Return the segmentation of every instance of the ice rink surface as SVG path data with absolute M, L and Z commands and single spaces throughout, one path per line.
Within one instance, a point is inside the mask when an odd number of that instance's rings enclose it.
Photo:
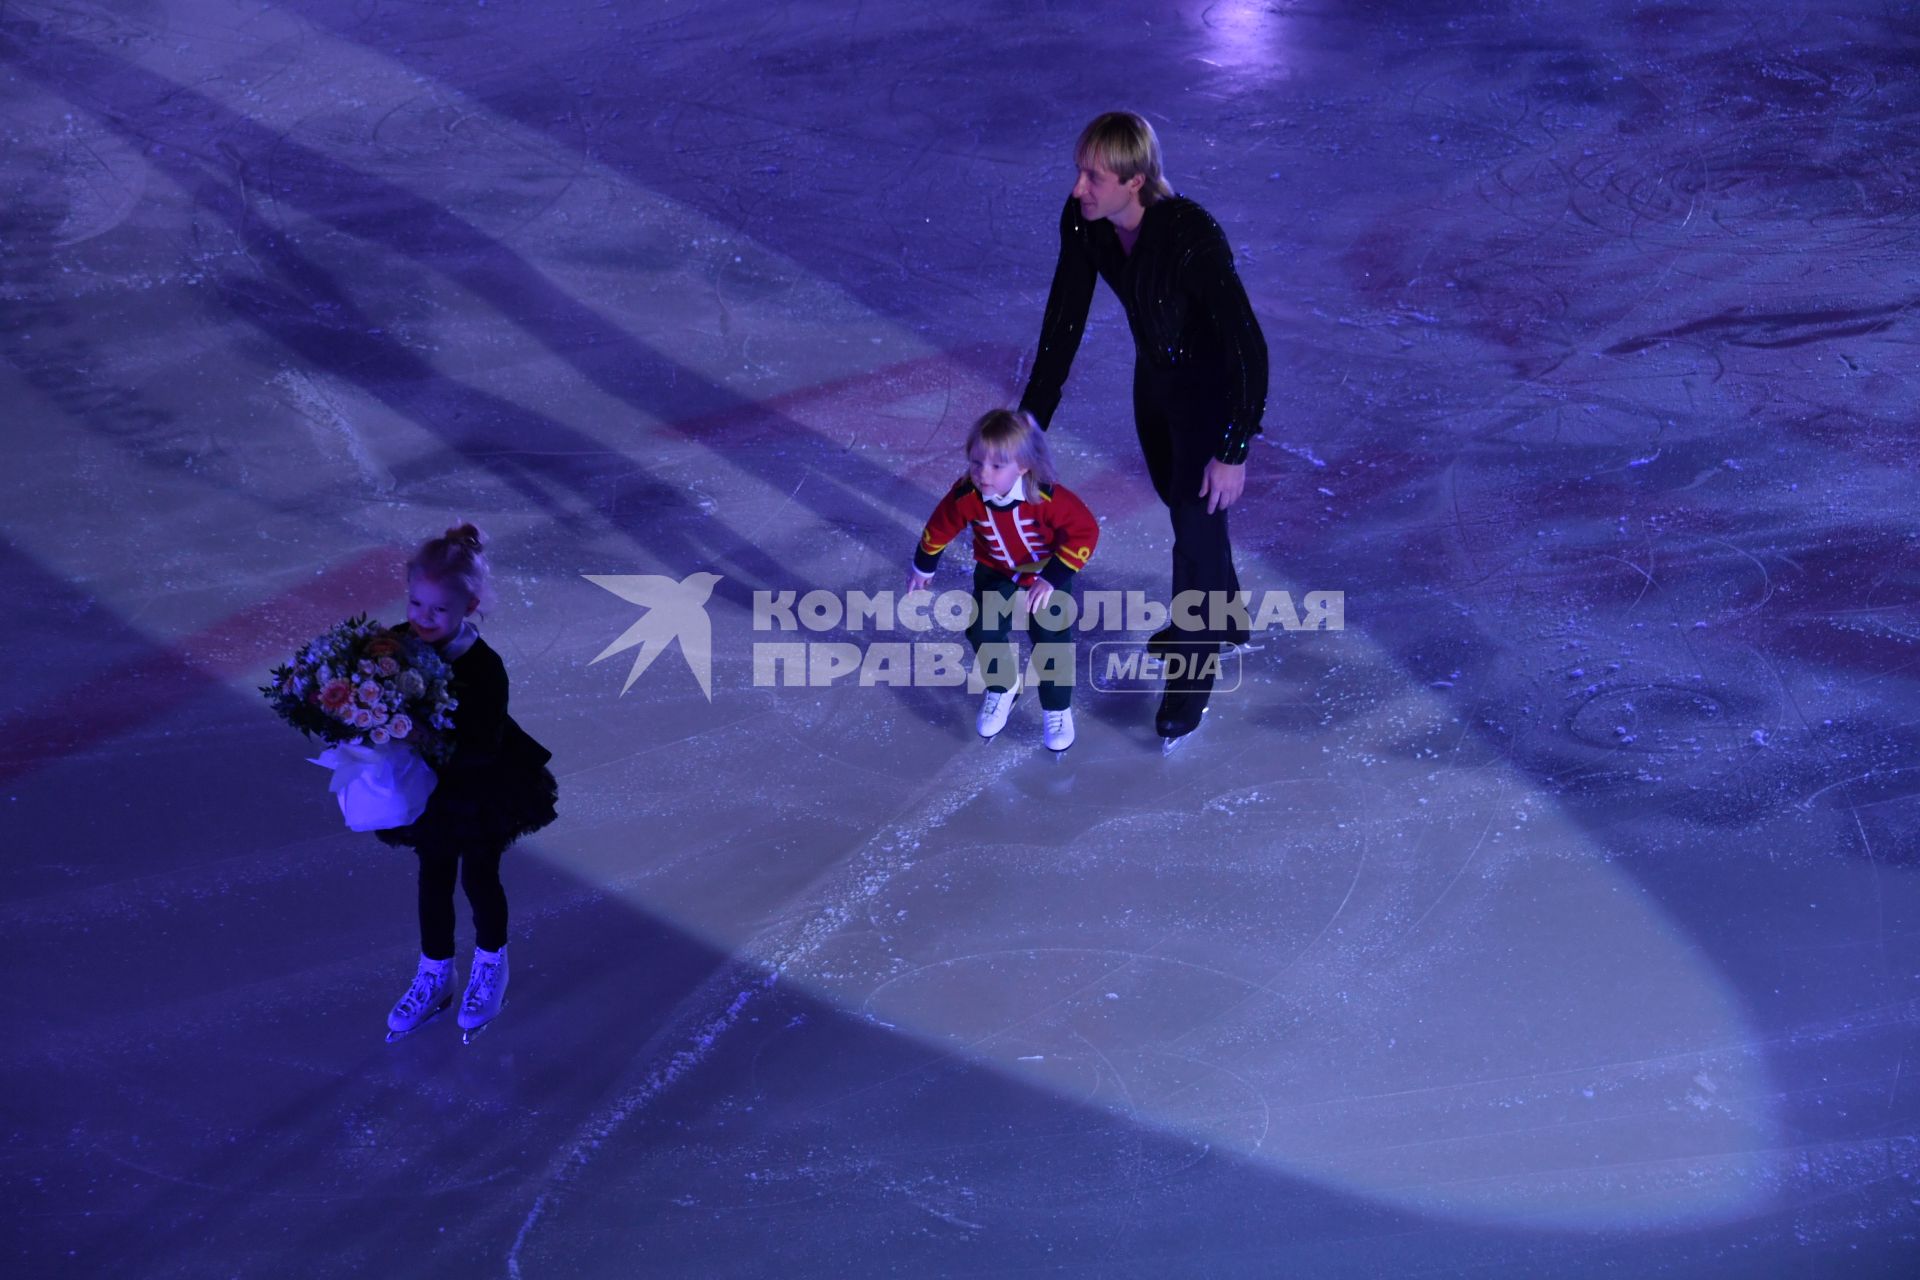
M 1896 0 L 1683 4 L 1623 0 L 899 5 L 586 0 L 7 0 L 0 4 L 1 792 L 5 1270 L 16 1277 L 1231 1276 L 1909 1276 L 1920 1253 L 1920 549 L 1914 538 L 1920 171 L 1920 13 Z M 960 688 L 768 683 L 767 643 L 902 643 L 904 633 L 756 631 L 753 594 L 893 590 L 976 415 L 1017 397 L 1033 354 L 1079 127 L 1114 105 L 1155 121 L 1174 182 L 1225 226 L 1273 353 L 1272 396 L 1232 526 L 1249 588 L 1344 592 L 1344 630 L 1269 630 L 1192 741 L 1163 759 L 1142 694 L 1080 690 L 1080 742 L 1056 760 L 1026 698 L 1002 739 L 981 743 Z M 563 818 L 507 856 L 515 977 L 503 1019 L 467 1048 L 447 1017 L 393 1046 L 381 1023 L 415 961 L 412 856 L 345 831 L 304 748 L 254 690 L 305 637 L 360 609 L 398 620 L 408 547 L 461 516 L 493 535 L 499 599 L 483 628 L 511 671 L 516 718 L 555 751 Z M 1126 323 L 1104 285 L 1051 441 L 1104 530 L 1082 591 L 1163 593 L 1170 537 L 1131 436 Z M 678 647 L 626 682 L 630 656 L 593 661 L 641 612 L 586 575 L 713 575 L 711 698 Z

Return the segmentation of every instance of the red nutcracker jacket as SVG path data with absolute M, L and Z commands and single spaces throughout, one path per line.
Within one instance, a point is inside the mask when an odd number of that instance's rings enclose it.
M 988 503 L 970 479 L 962 478 L 944 497 L 928 521 L 913 558 L 916 571 L 931 575 L 947 545 L 965 528 L 972 526 L 974 561 L 1029 586 L 1039 576 L 1058 589 L 1068 589 L 1075 574 L 1084 567 L 1099 539 L 1099 525 L 1082 500 L 1062 485 L 1028 485 L 1024 475 L 999 503 Z

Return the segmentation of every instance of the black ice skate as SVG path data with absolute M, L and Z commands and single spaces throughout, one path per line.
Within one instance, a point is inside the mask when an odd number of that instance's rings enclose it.
M 1206 687 L 1198 689 L 1167 689 L 1156 715 L 1156 731 L 1162 739 L 1163 754 L 1169 754 L 1201 725 L 1210 695 L 1212 682 L 1210 678 L 1204 681 Z
M 1221 661 L 1221 645 L 1216 641 L 1182 641 L 1170 638 L 1173 633 L 1169 629 L 1157 634 L 1147 643 L 1159 662 L 1166 682 L 1162 700 L 1156 714 L 1155 727 L 1162 740 L 1163 754 L 1168 752 L 1201 725 Z

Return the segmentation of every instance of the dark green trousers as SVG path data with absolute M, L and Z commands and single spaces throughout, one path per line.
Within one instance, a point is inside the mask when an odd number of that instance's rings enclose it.
M 1015 602 L 1027 591 L 1010 577 L 976 563 L 974 581 L 975 610 L 966 634 L 976 653 L 978 669 L 987 689 L 1008 690 L 1015 685 L 1019 659 L 1011 638 Z M 1040 704 L 1044 710 L 1063 710 L 1070 707 L 1074 677 L 1074 625 L 1064 606 L 1071 594 L 1058 589 L 1045 607 L 1029 621 Z

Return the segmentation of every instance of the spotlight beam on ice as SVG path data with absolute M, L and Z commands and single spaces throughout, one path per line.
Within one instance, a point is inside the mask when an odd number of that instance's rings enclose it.
M 1312 735 L 1276 738 L 1261 764 L 1238 761 L 1197 818 L 1178 788 L 1127 795 L 1032 844 L 978 816 L 993 787 L 1012 784 L 1019 756 L 923 785 L 797 897 L 784 923 L 746 934 L 697 894 L 648 904 L 738 955 L 743 971 L 770 972 L 948 1051 L 1164 1128 L 1381 1201 L 1477 1220 L 1583 1227 L 1664 1227 L 1737 1215 L 1757 1203 L 1753 1156 L 1778 1141 L 1766 1066 L 1723 982 L 1629 879 L 1615 872 L 1547 795 L 1460 728 L 1442 760 L 1415 759 L 1397 748 L 1410 730 L 1453 724 L 1454 712 L 1367 640 L 1358 611 L 1340 659 L 1382 692 L 1372 709 L 1345 725 L 1346 753 L 1326 759 Z M 490 358 L 438 357 L 435 367 L 546 404 L 617 449 L 624 437 L 599 424 L 608 405 L 632 405 L 520 327 L 508 309 L 451 280 L 421 288 L 473 327 L 451 338 L 488 336 Z M 681 216 L 634 186 L 473 102 L 459 102 L 493 127 L 492 141 L 576 170 L 640 211 L 604 227 L 617 236 Z M 885 910 L 932 923 L 946 953 L 876 979 L 863 920 Z M 781 279 L 836 308 L 827 318 L 891 357 L 917 354 L 911 340 L 785 262 Z M 742 347 L 682 325 L 667 351 L 719 387 L 732 387 Z M 1133 900 L 1175 904 L 1142 933 L 1092 910 Z M 631 297 L 612 311 L 621 326 L 646 322 L 658 300 Z M 381 59 L 342 45 L 358 76 L 377 86 Z M 730 475 L 727 459 L 701 449 L 669 460 Z M 317 222 L 297 211 L 277 213 L 287 234 L 309 235 Z M 724 230 L 707 226 L 703 259 L 737 246 Z M 1074 850 L 1100 850 L 1099 877 L 1075 871 Z M 938 875 L 972 888 L 939 906 Z M 396 269 L 408 265 L 394 245 L 366 241 Z M 754 325 L 754 307 L 731 305 L 729 323 Z M 562 295 L 607 284 L 577 273 Z M 737 972 L 714 985 L 732 1010 Z M 607 1114 L 631 1114 L 632 1089 Z M 429 197 L 458 208 L 459 191 Z

